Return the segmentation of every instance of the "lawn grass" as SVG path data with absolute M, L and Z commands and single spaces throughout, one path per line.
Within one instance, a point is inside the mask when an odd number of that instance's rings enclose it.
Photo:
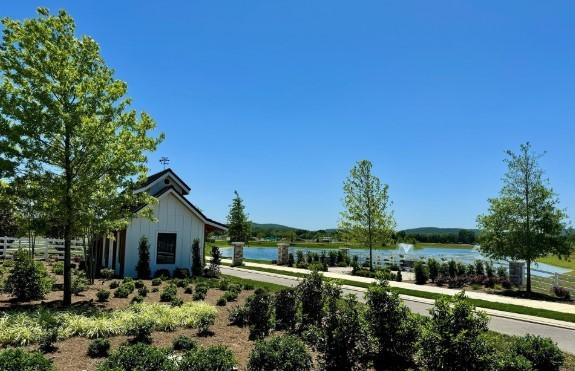
M 571 255 L 571 257 L 567 260 L 558 258 L 557 256 L 549 256 L 542 258 L 538 259 L 537 262 L 538 262 L 555 266 L 572 270 L 571 274 L 573 275 L 575 270 L 575 253 Z
M 512 304 L 500 303 L 477 299 L 473 299 L 469 298 L 469 301 L 478 307 L 507 312 L 527 315 L 575 323 L 575 314 L 565 313 L 543 309 L 533 308 Z M 390 289 L 399 294 L 404 295 L 429 299 L 436 300 L 447 295 L 432 293 L 424 291 L 393 287 Z M 292 272 L 260 267 L 248 267 L 244 266 L 239 268 L 249 270 L 266 272 L 301 278 L 308 274 L 296 272 Z M 368 288 L 371 284 L 349 280 L 338 280 L 341 284 L 351 286 Z

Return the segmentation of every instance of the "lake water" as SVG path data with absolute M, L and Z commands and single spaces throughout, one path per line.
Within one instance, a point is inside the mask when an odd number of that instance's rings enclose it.
M 401 260 L 426 260 L 431 257 L 433 257 L 438 260 L 448 260 L 453 259 L 468 264 L 473 263 L 476 259 L 487 260 L 476 248 L 452 248 L 437 246 L 422 246 L 415 249 L 411 249 L 408 253 L 401 249 L 383 249 L 373 250 L 373 254 L 374 264 L 379 265 L 398 263 Z M 277 260 L 277 247 L 273 246 L 265 247 L 244 247 L 244 258 L 248 259 L 265 260 Z M 544 277 L 552 276 L 555 273 L 563 274 L 571 270 L 541 263 L 537 263 L 532 265 L 533 274 Z M 320 254 L 324 250 L 327 254 L 331 249 L 336 251 L 339 249 L 321 248 L 290 247 L 289 252 L 295 255 L 297 251 L 311 251 Z M 369 256 L 369 249 L 349 249 L 350 256 L 358 256 L 360 262 L 365 261 Z M 232 258 L 232 247 L 227 248 L 221 248 L 222 256 L 228 258 Z

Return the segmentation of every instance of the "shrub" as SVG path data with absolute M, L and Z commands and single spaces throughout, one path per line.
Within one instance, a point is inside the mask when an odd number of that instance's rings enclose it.
M 174 307 L 178 307 L 183 305 L 184 302 L 183 299 L 182 299 L 178 297 L 174 297 L 170 302 L 170 305 Z
M 242 327 L 248 323 L 248 307 L 246 306 L 237 306 L 229 311 L 229 313 L 228 318 L 231 325 Z
M 227 303 L 227 301 L 225 297 L 223 296 L 221 297 L 217 300 L 216 305 L 221 306 L 225 306 Z
M 180 279 L 182 280 L 185 279 L 189 278 L 190 274 L 188 269 L 186 268 L 175 268 L 173 274 L 173 278 Z
M 497 275 L 501 280 L 505 280 L 508 278 L 507 273 L 507 269 L 503 266 L 499 266 L 497 269 Z
M 204 285 L 198 284 L 195 289 L 195 291 L 192 298 L 194 300 L 204 300 L 207 294 L 208 288 L 208 287 Z
M 112 289 L 115 289 L 119 287 L 119 285 L 118 281 L 112 281 L 109 286 L 111 290 Z
M 176 371 L 177 369 L 167 350 L 139 343 L 131 346 L 127 345 L 122 346 L 114 352 L 101 364 L 95 369 L 98 371 L 120 370 L 129 371 L 135 370 L 142 371 L 154 371 L 158 370 L 167 371 Z
M 94 340 L 89 344 L 87 353 L 90 357 L 94 358 L 107 357 L 110 349 L 110 343 L 108 339 L 99 338 Z
M 500 352 L 496 360 L 496 366 L 493 368 L 499 371 L 535 371 L 530 361 L 524 357 L 510 352 Z
M 513 288 L 513 286 L 512 282 L 507 279 L 505 279 L 501 281 L 501 284 L 504 289 L 509 290 Z
M 457 276 L 465 276 L 466 274 L 467 269 L 466 265 L 461 262 L 457 262 L 456 265 L 456 270 Z
M 304 278 L 297 288 L 298 295 L 301 302 L 302 324 L 305 327 L 311 325 L 319 325 L 323 316 L 323 280 L 321 275 L 316 271 L 312 271 L 312 273 L 304 277 Z
M 144 297 L 139 295 L 134 296 L 131 300 L 131 304 L 135 304 L 142 303 L 144 301 Z
M 537 370 L 556 371 L 560 370 L 565 360 L 565 356 L 557 346 L 551 339 L 539 337 L 540 336 L 527 335 L 527 336 L 516 338 L 516 339 L 512 346 L 512 351 L 516 354 L 524 357 L 531 362 L 533 368 Z
M 334 285 L 328 285 L 328 291 L 333 295 L 328 295 L 328 299 L 327 312 L 322 323 L 323 341 L 318 342 L 318 349 L 320 352 L 320 363 L 325 371 L 350 370 L 362 370 L 367 369 L 367 365 L 369 360 L 368 356 L 370 352 L 370 345 L 365 323 L 360 315 L 360 309 L 357 303 L 355 296 L 349 295 L 340 306 L 338 304 L 341 288 Z
M 243 284 L 242 287 L 243 285 L 243 290 L 254 290 L 254 286 L 251 284 Z
M 132 291 L 127 287 L 123 285 L 120 285 L 114 292 L 114 297 L 119 298 L 126 298 L 130 295 Z
M 85 291 L 88 285 L 88 281 L 84 272 L 77 272 L 77 273 L 73 275 L 71 284 L 72 292 L 76 295 L 77 295 L 81 292 Z
M 157 287 L 153 287 L 151 291 L 153 293 L 159 292 L 159 288 Z
M 485 370 L 490 368 L 492 349 L 488 346 L 485 336 L 488 330 L 487 326 L 488 320 L 485 313 L 476 311 L 474 306 L 467 300 L 464 294 L 460 293 L 452 297 L 442 297 L 437 299 L 431 313 L 431 319 L 426 322 L 420 338 L 418 360 L 422 369 L 436 370 L 440 369 L 449 370 Z
M 151 282 L 152 286 L 160 286 L 162 282 L 161 278 L 153 278 Z
M 398 270 L 396 276 L 395 280 L 398 282 L 402 282 L 402 274 L 401 270 Z
M 139 242 L 138 250 L 139 258 L 136 267 L 137 277 L 141 279 L 146 279 L 150 278 L 151 274 L 150 265 L 150 259 L 149 248 L 150 248 L 148 240 L 145 236 L 142 236 Z
M 474 271 L 476 275 L 484 275 L 485 273 L 484 269 L 484 265 L 482 261 L 480 260 L 476 260 L 475 263 Z
M 44 330 L 42 335 L 39 340 L 39 350 L 44 353 L 54 352 L 57 348 L 54 344 L 58 341 L 58 327 L 54 324 L 52 324 L 47 326 L 43 326 Z
M 21 248 L 14 254 L 14 265 L 6 281 L 6 291 L 15 296 L 17 300 L 22 301 L 38 300 L 44 298 L 45 294 L 51 291 L 53 282 L 46 271 L 44 265 L 39 262 L 35 262 L 29 254 Z
M 177 294 L 177 288 L 175 285 L 171 284 L 164 288 L 160 296 L 160 301 L 163 302 L 170 302 L 176 298 Z
M 174 339 L 172 347 L 173 349 L 178 351 L 185 350 L 191 350 L 197 348 L 197 343 L 189 337 L 187 336 L 181 335 Z
M 566 288 L 558 286 L 554 286 L 553 289 L 554 294 L 559 298 L 567 300 L 570 300 L 571 296 L 570 295 L 570 290 Z
M 194 239 L 192 245 L 192 276 L 201 276 L 204 268 L 201 256 L 200 246 L 200 242 L 199 239 Z
M 154 274 L 154 278 L 159 278 L 163 281 L 169 279 L 170 277 L 170 271 L 167 269 L 158 269 Z
M 271 295 L 266 292 L 252 295 L 248 305 L 248 321 L 250 328 L 250 339 L 260 339 L 268 335 L 273 326 L 272 318 L 273 310 L 273 301 Z
M 377 370 L 388 369 L 394 369 L 398 370 L 414 368 L 413 354 L 420 332 L 420 328 L 418 320 L 402 302 L 397 293 L 391 291 L 387 282 L 381 281 L 369 287 L 366 296 L 366 302 L 367 306 L 366 319 L 371 336 L 375 339 L 374 365 Z
M 56 370 L 52 363 L 52 361 L 46 358 L 39 352 L 28 352 L 20 348 L 4 349 L 0 351 L 0 367 L 2 371 L 54 371 Z
M 193 294 L 193 287 L 191 286 L 189 286 L 185 288 L 184 293 L 187 294 Z
M 487 288 L 494 288 L 495 286 L 495 280 L 491 277 L 485 278 L 482 284 Z
M 312 359 L 303 342 L 295 336 L 283 335 L 271 339 L 266 341 L 261 340 L 256 343 L 250 354 L 248 363 L 247 370 L 252 371 L 266 371 L 270 370 L 281 371 L 287 371 L 296 370 L 301 371 L 312 370 Z
M 148 293 L 148 288 L 145 286 L 144 286 L 138 289 L 138 295 L 142 297 L 146 297 Z
M 136 289 L 139 289 L 145 286 L 145 284 L 142 280 L 139 280 L 135 281 L 134 285 Z
M 293 253 L 289 253 L 288 256 L 288 264 L 287 262 L 288 267 L 293 267 L 294 263 L 294 257 Z
M 296 309 L 297 311 L 296 302 L 296 292 L 292 289 L 284 289 L 279 291 L 275 295 L 275 317 L 276 321 L 275 325 L 276 329 L 281 330 L 293 330 L 295 326 L 296 322 Z
M 451 259 L 448 263 L 448 273 L 450 278 L 455 278 L 457 275 L 457 263 L 454 261 L 456 260 Z
M 52 267 L 52 272 L 57 275 L 63 275 L 64 273 L 64 262 L 60 261 L 56 262 L 55 262 Z
M 231 302 L 236 301 L 238 297 L 238 295 L 237 291 L 226 291 L 223 296 L 226 300 L 226 301 Z
M 186 287 L 188 284 L 188 280 L 186 279 L 175 279 L 174 281 L 176 286 L 182 288 Z
M 416 262 L 414 267 L 415 277 L 416 284 L 421 285 L 426 284 L 429 278 L 429 272 L 428 268 L 423 262 L 419 261 L 417 262 Z
M 133 336 L 132 343 L 140 343 L 151 344 L 152 340 L 151 334 L 154 329 L 154 324 L 152 320 L 144 319 L 137 321 L 132 321 L 128 326 L 127 335 Z
M 105 302 L 109 299 L 110 295 L 110 291 L 102 289 L 98 291 L 96 295 L 99 302 Z
M 100 271 L 100 275 L 106 280 L 109 280 L 113 278 L 115 273 L 113 269 L 106 268 L 102 268 Z
M 232 352 L 225 346 L 217 345 L 219 346 L 212 346 L 205 348 L 199 347 L 186 352 L 183 356 L 179 366 L 179 370 L 184 371 L 207 371 L 220 370 L 224 371 L 233 370 L 236 364 L 236 361 Z
M 209 268 L 207 273 L 209 277 L 219 277 L 220 273 L 221 256 L 221 252 L 217 246 L 213 245 L 212 248 L 211 253 L 212 259 L 210 263 Z

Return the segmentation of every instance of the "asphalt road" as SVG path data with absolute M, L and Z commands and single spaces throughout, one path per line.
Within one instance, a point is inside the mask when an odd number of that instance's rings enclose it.
M 515 335 L 520 336 L 530 334 L 548 337 L 555 341 L 562 350 L 570 353 L 575 354 L 575 330 L 571 330 L 559 327 L 522 321 L 514 319 L 492 316 L 490 316 L 489 326 L 490 330 L 507 335 Z M 284 286 L 295 287 L 299 282 L 296 277 L 279 277 L 256 271 L 250 271 L 243 269 L 236 269 L 220 266 L 222 274 L 258 281 L 272 283 Z M 431 307 L 431 304 L 423 303 L 418 301 L 404 300 L 405 304 L 414 312 L 424 315 L 429 315 L 428 311 Z M 364 301 L 364 291 L 344 288 L 344 294 L 350 293 L 356 295 L 359 301 Z

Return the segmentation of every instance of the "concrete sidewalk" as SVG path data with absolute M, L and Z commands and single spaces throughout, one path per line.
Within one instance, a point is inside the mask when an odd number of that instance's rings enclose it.
M 442 287 L 423 285 L 417 285 L 412 283 L 389 281 L 390 287 L 395 287 L 412 290 L 452 296 L 464 290 L 466 295 L 469 298 L 499 303 L 515 305 L 538 309 L 543 309 L 565 313 L 575 314 L 575 305 L 569 304 L 517 298 L 509 297 L 466 290 L 451 289 Z M 252 267 L 270 269 L 294 273 L 309 274 L 311 270 L 268 264 L 244 262 L 245 267 Z M 377 280 L 371 278 L 354 276 L 346 274 L 331 272 L 321 272 L 326 277 L 336 279 L 352 281 L 363 283 L 372 283 Z M 230 258 L 221 260 L 226 263 L 231 264 Z

